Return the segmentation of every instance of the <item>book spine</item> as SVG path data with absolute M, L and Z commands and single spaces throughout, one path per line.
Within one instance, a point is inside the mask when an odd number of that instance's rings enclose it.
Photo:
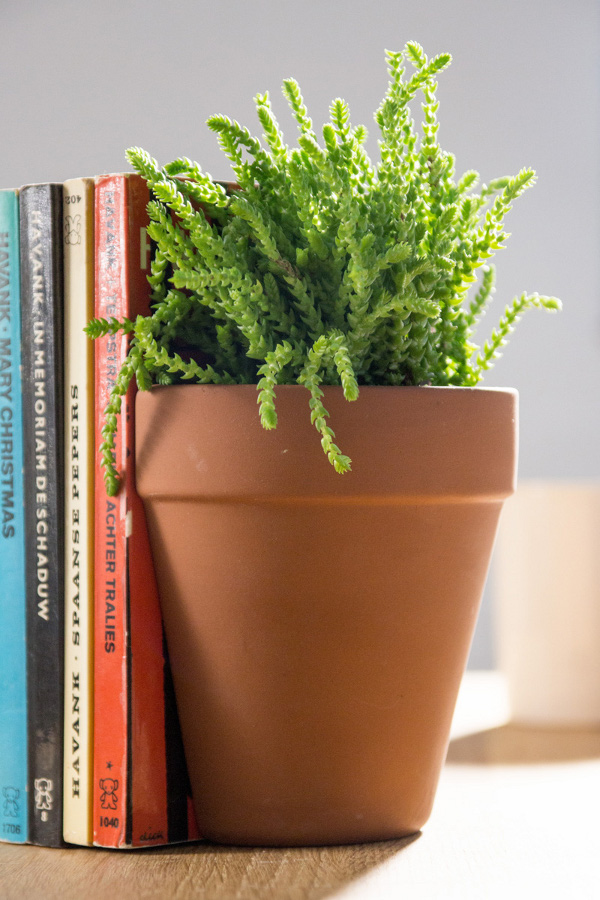
M 0 839 L 18 843 L 26 842 L 28 838 L 27 778 L 27 693 L 26 670 L 26 599 L 24 545 L 23 456 L 22 438 L 20 288 L 19 265 L 19 215 L 17 191 L 0 191 L 0 498 L 1 512 L 0 535 L 0 631 L 3 649 L 0 653 L 0 720 L 1 724 L 0 757 Z
M 23 428 L 26 539 L 25 544 L 27 611 L 28 717 L 29 751 L 29 836 L 31 842 L 45 846 L 60 846 L 62 842 L 63 773 L 64 611 L 64 471 L 63 448 L 63 268 L 62 245 L 62 184 L 28 185 L 20 190 L 20 236 L 21 240 Z
M 130 843 L 136 847 L 195 839 L 199 836 L 194 821 L 189 822 L 190 788 L 183 753 L 174 695 L 170 687 L 170 675 L 156 580 L 143 503 L 135 488 L 135 454 L 133 396 L 124 428 L 127 451 L 126 490 L 129 527 L 127 552 L 129 587 L 129 642 L 131 701 L 130 722 L 131 830 Z M 151 246 L 146 232 L 147 218 L 145 210 L 148 198 L 146 185 L 140 178 L 130 180 L 129 245 L 131 249 L 129 271 L 130 319 L 149 312 L 150 293 L 147 278 L 150 272 Z
M 93 659 L 93 581 L 94 443 L 93 343 L 82 331 L 94 314 L 94 181 L 89 178 L 67 180 L 63 187 L 63 209 L 65 352 L 65 621 L 64 797 L 63 835 L 66 842 L 87 845 L 92 844 Z
M 95 469 L 95 566 L 94 737 L 93 836 L 95 845 L 117 847 L 126 843 L 129 795 L 127 780 L 128 722 L 130 698 L 127 666 L 127 604 L 126 503 L 123 489 L 115 498 L 107 494 L 98 453 L 96 448 Z M 97 179 L 95 190 L 95 316 L 101 318 L 126 317 L 126 229 L 127 201 L 125 180 L 116 176 Z M 95 448 L 103 442 L 104 411 L 128 349 L 127 338 L 119 333 L 95 340 Z M 120 429 L 115 446 L 115 462 L 119 472 L 124 470 L 126 449 Z M 127 413 L 127 398 L 123 398 L 121 426 Z
M 164 706 L 164 677 L 163 632 L 157 587 L 142 501 L 135 488 L 134 386 L 122 431 L 127 462 L 124 486 L 129 526 L 127 534 L 128 581 L 129 587 L 128 622 L 131 697 L 129 770 L 130 782 L 131 830 L 126 839 L 133 847 L 168 843 L 166 748 Z M 146 184 L 140 178 L 130 178 L 128 235 L 129 257 L 127 293 L 129 298 L 129 317 L 135 320 L 136 315 L 149 313 L 150 293 L 148 277 L 150 273 L 151 247 L 146 228 L 148 221 L 146 211 L 148 196 Z

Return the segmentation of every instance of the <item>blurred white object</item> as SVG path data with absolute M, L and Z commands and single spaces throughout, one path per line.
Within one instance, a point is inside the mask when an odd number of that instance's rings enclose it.
M 521 482 L 515 495 L 506 502 L 501 519 L 494 562 L 496 630 L 499 668 L 506 674 L 512 721 L 534 724 L 600 724 L 600 483 Z

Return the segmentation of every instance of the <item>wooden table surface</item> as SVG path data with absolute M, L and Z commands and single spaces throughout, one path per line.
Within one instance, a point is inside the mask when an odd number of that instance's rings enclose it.
M 531 729 L 508 724 L 503 680 L 497 673 L 470 672 L 465 676 L 454 720 L 453 736 L 431 819 L 420 834 L 412 838 L 376 844 L 325 848 L 277 849 L 244 849 L 196 844 L 153 850 L 121 852 L 75 848 L 60 850 L 0 844 L 0 899 L 5 900 L 158 900 L 319 900 L 336 897 L 345 900 L 455 900 L 484 900 L 559 897 L 571 900 L 599 900 L 600 888 L 600 728 L 583 730 Z

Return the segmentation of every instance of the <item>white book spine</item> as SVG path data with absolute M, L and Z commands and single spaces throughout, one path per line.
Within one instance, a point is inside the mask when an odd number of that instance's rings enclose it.
M 84 845 L 92 843 L 93 663 L 93 466 L 94 458 L 93 435 L 94 395 L 93 344 L 82 331 L 94 312 L 94 201 L 93 178 L 79 178 L 64 183 L 63 224 L 65 292 L 64 327 L 65 345 L 65 671 L 64 815 L 63 834 L 65 841 Z

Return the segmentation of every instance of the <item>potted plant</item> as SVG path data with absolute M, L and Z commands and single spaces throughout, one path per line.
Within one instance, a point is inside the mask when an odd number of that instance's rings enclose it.
M 365 153 L 366 128 L 352 127 L 346 102 L 334 100 L 319 143 L 296 81 L 287 79 L 282 87 L 299 127 L 298 148 L 287 147 L 266 93 L 255 98 L 265 144 L 223 115 L 207 120 L 231 162 L 238 183 L 228 189 L 183 157 L 162 168 L 141 149 L 128 150 L 129 159 L 151 188 L 149 234 L 156 243 L 151 275 L 155 301 L 152 314 L 132 322 L 94 321 L 87 331 L 94 337 L 119 328 L 131 335 L 130 353 L 114 388 L 102 450 L 108 486 L 119 490 L 111 449 L 121 399 L 134 375 L 140 388 L 136 410 L 137 485 L 146 508 L 197 815 L 202 834 L 218 841 L 261 844 L 339 843 L 400 836 L 419 830 L 429 814 L 445 753 L 458 686 L 465 666 L 502 501 L 514 488 L 516 461 L 516 392 L 476 387 L 526 308 L 559 309 L 557 299 L 524 293 L 512 302 L 482 347 L 473 337 L 494 290 L 493 254 L 505 244 L 504 219 L 514 200 L 535 180 L 531 168 L 476 189 L 476 171 L 455 180 L 453 157 L 438 145 L 436 78 L 451 60 L 447 53 L 430 59 L 413 41 L 400 52 L 387 53 L 390 84 L 375 117 L 380 133 L 380 161 L 374 165 Z M 409 104 L 423 94 L 422 137 L 414 127 Z

